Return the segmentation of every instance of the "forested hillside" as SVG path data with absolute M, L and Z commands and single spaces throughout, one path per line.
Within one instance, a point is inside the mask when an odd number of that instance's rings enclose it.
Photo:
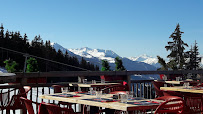
M 21 54 L 2 49 L 3 48 L 9 49 L 28 54 L 33 55 L 51 60 L 70 65 L 93 71 L 98 70 L 99 70 L 99 67 L 86 61 L 83 58 L 80 62 L 76 57 L 70 56 L 67 51 L 64 55 L 61 50 L 56 51 L 52 46 L 51 47 L 50 41 L 43 41 L 40 35 L 34 37 L 33 41 L 28 41 L 28 36 L 25 34 L 21 35 L 20 31 L 16 32 L 11 31 L 7 30 L 4 29 L 3 25 L 1 25 L 0 30 L 0 66 L 3 67 L 5 66 L 4 61 L 8 59 L 13 60 L 18 64 L 16 70 L 19 71 L 23 71 L 24 64 L 25 60 L 25 57 Z M 38 64 L 40 73 L 41 72 L 56 71 L 75 71 L 80 70 L 80 69 L 73 67 L 63 65 L 40 59 L 37 59 Z

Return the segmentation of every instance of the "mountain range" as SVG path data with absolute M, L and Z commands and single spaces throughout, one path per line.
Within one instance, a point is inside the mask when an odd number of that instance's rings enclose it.
M 70 56 L 76 56 L 79 60 L 80 61 L 82 57 L 87 61 L 94 64 L 94 65 L 98 65 L 101 69 L 101 60 L 107 60 L 109 63 L 111 71 L 115 69 L 115 59 L 116 57 L 120 57 L 122 59 L 124 67 L 129 71 L 138 71 L 143 70 L 141 71 L 156 70 L 160 67 L 160 65 L 157 58 L 149 56 L 145 54 L 135 57 L 122 57 L 117 54 L 113 51 L 112 50 L 96 49 L 92 49 L 88 47 L 79 48 L 75 49 L 69 49 L 65 48 L 59 44 L 57 43 L 51 43 L 51 44 L 55 49 L 57 52 L 59 49 L 64 53 L 67 51 Z M 137 75 L 137 77 L 136 78 L 134 77 L 132 78 L 138 79 L 156 79 L 160 76 L 156 75 L 152 75 L 148 76 L 144 75 Z M 202 57 L 201 66 L 203 65 L 203 56 L 200 57 Z
M 82 57 L 87 61 L 94 64 L 99 66 L 101 69 L 101 60 L 107 60 L 109 63 L 111 71 L 115 69 L 115 59 L 116 57 L 120 57 L 122 59 L 124 67 L 129 71 L 138 71 L 142 70 L 144 71 L 151 70 L 155 70 L 161 66 L 159 64 L 157 58 L 154 58 L 145 54 L 137 57 L 122 57 L 117 54 L 111 50 L 97 49 L 93 49 L 86 47 L 74 49 L 69 49 L 65 48 L 57 43 L 51 43 L 51 44 L 55 49 L 57 52 L 59 49 L 64 53 L 67 51 L 70 56 L 76 56 L 79 60 L 80 61 Z M 157 75 L 155 76 L 149 77 L 149 79 L 157 79 Z M 143 76 L 137 76 L 140 77 L 138 78 L 142 77 L 143 80 Z
M 67 49 L 57 43 L 51 43 L 51 44 L 58 52 L 59 48 L 64 54 L 67 51 L 70 56 L 76 56 L 80 61 L 82 57 L 89 62 L 90 62 L 101 67 L 101 60 L 106 60 L 108 61 L 110 65 L 112 70 L 114 70 L 115 66 L 115 59 L 116 57 L 120 57 L 122 59 L 124 67 L 128 70 L 155 70 L 161 66 L 159 64 L 157 58 L 154 58 L 145 54 L 137 57 L 122 57 L 117 54 L 111 50 L 97 49 L 93 49 L 86 47 L 74 49 Z

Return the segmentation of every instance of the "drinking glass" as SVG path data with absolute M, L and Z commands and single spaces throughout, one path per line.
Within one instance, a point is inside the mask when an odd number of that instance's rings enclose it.
M 96 91 L 96 98 L 101 99 L 102 93 L 102 91 Z
M 180 81 L 180 77 L 176 77 L 176 81 Z
M 128 97 L 128 95 L 126 94 L 121 94 L 120 98 L 121 96 L 121 99 L 120 99 L 122 103 L 127 103 Z
M 90 88 L 90 95 L 93 95 L 94 93 L 94 92 L 93 88 Z
M 69 91 L 68 87 L 62 87 L 62 92 L 69 92 Z
M 86 84 L 87 84 L 87 79 L 83 79 L 83 83 Z
M 92 80 L 92 84 L 96 84 L 96 80 Z
M 186 88 L 189 88 L 189 84 L 190 86 L 189 82 L 186 82 L 182 85 Z
M 131 99 L 133 98 L 133 94 L 134 92 L 133 91 L 129 91 L 128 93 L 127 91 L 128 99 L 132 100 Z
M 105 83 L 105 80 L 103 79 L 101 79 L 101 83 Z

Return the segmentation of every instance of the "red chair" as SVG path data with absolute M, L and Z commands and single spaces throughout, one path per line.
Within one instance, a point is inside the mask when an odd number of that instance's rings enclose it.
M 187 108 L 189 112 L 190 110 L 190 113 L 198 113 L 203 112 L 203 100 L 202 95 L 197 94 L 185 93 L 184 94 L 184 98 L 186 105 L 186 110 Z
M 27 86 L 24 86 L 24 87 L 17 89 L 14 89 L 10 91 L 3 93 L 1 91 L 0 96 L 0 109 L 2 110 L 6 109 L 6 113 L 9 114 L 11 109 L 12 111 L 13 109 L 13 111 L 17 109 L 22 109 L 24 110 L 25 108 L 21 101 L 20 102 L 20 97 L 27 97 L 27 94 L 31 88 L 32 87 Z M 18 90 L 18 91 L 17 95 L 13 95 L 11 98 L 10 100 L 9 97 L 11 93 L 12 92 L 17 91 Z
M 118 92 L 124 92 L 129 91 L 129 88 L 127 84 L 125 85 L 120 85 L 122 84 L 118 85 L 112 85 L 107 87 L 103 89 L 102 88 L 103 93 L 109 93 L 114 94 Z
M 185 105 L 184 107 L 184 102 L 182 98 L 178 98 L 180 99 L 171 99 L 164 102 L 160 105 L 159 105 L 155 111 L 155 113 L 153 114 L 162 114 L 166 113 L 175 114 L 184 114 L 184 109 Z
M 166 101 L 176 99 L 183 99 L 181 97 L 173 96 L 161 96 L 163 97 L 154 98 L 157 100 L 162 100 Z
M 41 103 L 39 107 L 39 113 L 37 114 L 75 114 L 73 110 L 74 109 L 68 108 L 62 108 L 58 106 L 51 104 L 45 103 Z
M 40 104 L 27 99 L 23 97 L 20 97 L 20 101 L 21 99 L 22 103 L 23 101 L 27 109 L 28 113 L 29 114 L 35 114 L 34 111 L 32 103 L 33 105 L 33 103 L 37 105 L 38 107 Z
M 164 96 L 163 91 L 159 89 L 161 88 L 159 87 L 164 87 L 164 82 L 153 81 L 154 88 L 156 93 L 156 97 L 159 97 Z
M 56 105 L 45 103 L 37 103 L 27 99 L 23 97 L 20 97 L 20 101 L 21 99 L 22 103 L 23 101 L 27 109 L 29 114 L 35 114 L 34 111 L 32 103 L 33 105 L 33 103 L 37 105 L 38 107 L 39 105 L 39 109 L 38 114 L 75 114 L 73 110 L 70 108 L 62 108 Z

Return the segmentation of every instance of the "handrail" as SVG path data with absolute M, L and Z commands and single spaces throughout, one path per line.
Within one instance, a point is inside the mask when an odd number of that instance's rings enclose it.
M 97 76 L 106 75 L 111 76 L 126 75 L 126 76 L 138 74 L 186 74 L 190 73 L 197 74 L 203 74 L 203 70 L 175 70 L 173 71 L 63 71 L 47 72 L 36 72 L 28 73 L 16 72 L 16 77 L 19 78 L 24 78 L 22 77 L 31 78 L 48 77 L 69 77 L 86 76 Z

